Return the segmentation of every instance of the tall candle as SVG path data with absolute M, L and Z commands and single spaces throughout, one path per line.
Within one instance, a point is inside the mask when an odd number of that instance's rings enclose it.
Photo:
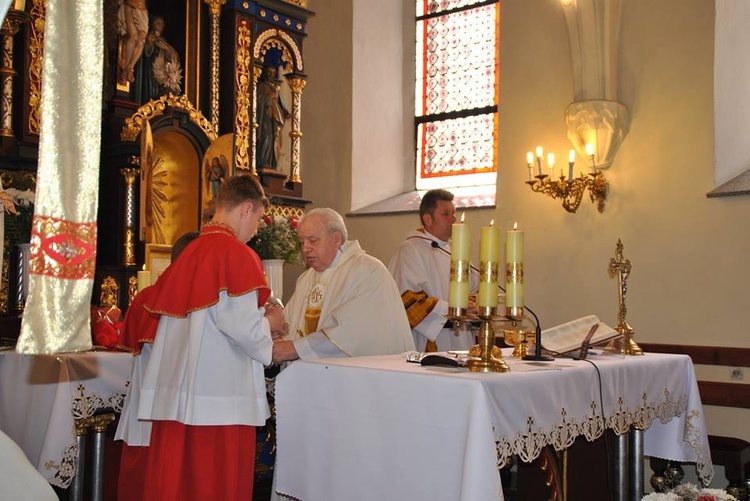
M 452 225 L 451 248 L 451 262 L 449 292 L 449 307 L 468 309 L 469 283 L 469 266 L 470 252 L 471 230 L 469 225 L 464 224 L 464 214 L 462 214 L 461 221 Z
M 543 149 L 541 146 L 537 146 L 535 150 L 539 173 L 540 176 L 543 175 L 542 166 Z
M 506 251 L 506 275 L 505 279 L 506 293 L 506 308 L 523 308 L 523 262 L 524 232 L 517 229 L 517 223 L 514 223 L 514 229 L 507 232 Z
M 493 221 L 491 221 L 489 226 L 482 227 L 480 242 L 480 277 L 477 301 L 478 307 L 485 307 L 494 308 L 497 306 L 498 294 L 498 275 L 500 248 L 500 229 L 493 226 Z
M 137 291 L 139 292 L 146 287 L 151 286 L 150 272 L 145 270 L 141 270 L 137 272 Z
M 554 177 L 554 173 L 553 170 L 555 163 L 555 154 L 553 153 L 548 153 L 548 166 L 550 170 L 550 177 Z
M 574 149 L 569 150 L 569 171 L 568 182 L 572 182 L 573 178 L 574 170 L 575 156 L 576 154 Z

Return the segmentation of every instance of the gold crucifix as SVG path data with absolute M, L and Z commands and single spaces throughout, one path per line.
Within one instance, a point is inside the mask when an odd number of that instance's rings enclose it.
M 619 308 L 618 311 L 618 324 L 615 329 L 624 336 L 610 342 L 606 349 L 611 352 L 613 351 L 625 355 L 643 355 L 643 351 L 633 339 L 634 329 L 627 323 L 626 318 L 627 310 L 625 302 L 627 290 L 627 278 L 631 272 L 632 266 L 629 260 L 624 258 L 623 253 L 623 244 L 619 238 L 616 245 L 615 257 L 610 259 L 609 268 L 610 277 L 617 275 L 618 281 Z

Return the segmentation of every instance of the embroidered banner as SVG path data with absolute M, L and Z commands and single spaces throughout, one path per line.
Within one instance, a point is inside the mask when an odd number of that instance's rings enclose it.
M 46 6 L 41 108 L 41 126 L 36 204 L 32 227 L 29 293 L 23 319 L 21 333 L 16 350 L 22 353 L 52 353 L 89 350 L 92 346 L 89 316 L 95 264 L 97 202 L 101 140 L 101 112 L 103 69 L 103 19 L 102 0 L 71 2 L 67 0 L 48 0 Z

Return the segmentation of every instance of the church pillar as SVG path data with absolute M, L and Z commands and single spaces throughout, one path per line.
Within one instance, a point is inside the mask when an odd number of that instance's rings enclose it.
M 305 86 L 306 82 L 304 75 L 298 74 L 292 74 L 287 77 L 289 85 L 292 91 L 292 108 L 291 115 L 292 121 L 290 134 L 291 140 L 291 164 L 290 175 L 288 181 L 294 183 L 301 183 L 300 170 L 300 160 L 301 140 L 302 134 L 300 125 L 301 117 L 301 102 L 302 92 Z

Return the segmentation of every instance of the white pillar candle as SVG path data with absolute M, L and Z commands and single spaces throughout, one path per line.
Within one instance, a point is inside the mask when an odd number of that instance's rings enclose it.
M 468 308 L 469 285 L 469 268 L 470 250 L 471 230 L 469 225 L 464 224 L 464 215 L 462 214 L 461 221 L 452 225 L 451 250 L 451 262 L 449 292 L 449 306 L 453 308 Z
M 500 229 L 493 226 L 493 221 L 491 221 L 489 226 L 482 227 L 480 242 L 480 277 L 477 301 L 478 307 L 488 307 L 493 308 L 497 306 L 498 290 L 498 275 L 500 248 Z
M 523 308 L 523 261 L 524 239 L 524 232 L 517 229 L 517 223 L 514 223 L 514 229 L 507 232 L 506 251 L 506 275 L 505 279 L 506 291 L 506 308 Z

